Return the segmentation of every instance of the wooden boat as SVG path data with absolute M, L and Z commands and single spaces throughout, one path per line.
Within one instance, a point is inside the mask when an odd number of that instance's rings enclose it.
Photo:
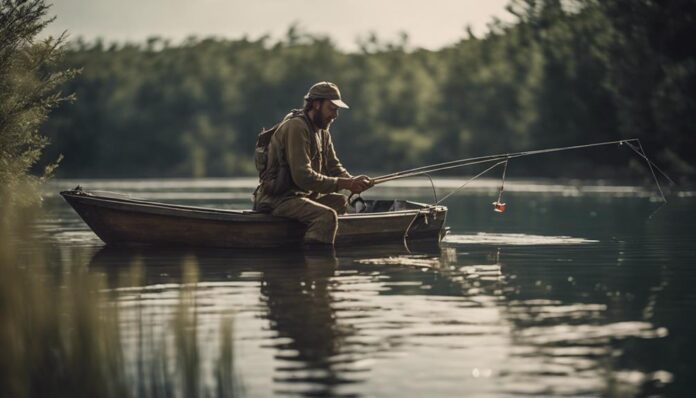
M 160 203 L 131 198 L 127 196 L 85 191 L 78 187 L 73 190 L 60 193 L 93 231 L 108 245 L 139 245 L 238 248 L 264 248 L 300 246 L 306 227 L 297 221 L 248 210 L 228 210 Z M 401 200 L 367 200 L 359 213 L 354 208 L 347 214 L 339 216 L 339 223 L 336 240 L 337 245 L 373 243 L 402 242 L 408 240 L 432 240 L 439 243 L 445 233 L 446 207 Z

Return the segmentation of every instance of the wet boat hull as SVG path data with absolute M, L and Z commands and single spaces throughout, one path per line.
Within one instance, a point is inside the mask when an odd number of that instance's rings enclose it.
M 61 194 L 93 231 L 108 245 L 137 245 L 242 248 L 257 248 L 288 247 L 300 245 L 305 231 L 305 226 L 298 222 L 257 212 L 240 210 L 225 210 L 158 203 L 118 196 L 109 196 L 78 190 L 60 192 Z M 340 215 L 336 241 L 336 245 L 394 242 L 408 240 L 439 240 L 443 237 L 447 209 L 443 206 L 434 206 L 405 201 L 368 201 L 371 212 Z

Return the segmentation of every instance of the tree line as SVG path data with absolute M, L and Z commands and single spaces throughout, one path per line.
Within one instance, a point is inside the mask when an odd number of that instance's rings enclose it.
M 194 37 L 176 46 L 159 37 L 138 44 L 73 41 L 66 50 L 60 69 L 82 69 L 81 74 L 63 85 L 64 93 L 75 93 L 77 101 L 54 111 L 42 129 L 52 143 L 44 154 L 48 161 L 64 155 L 58 175 L 76 177 L 190 177 L 254 175 L 253 150 L 257 132 L 278 122 L 291 108 L 301 107 L 303 94 L 314 81 L 327 80 L 337 83 L 352 109 L 343 111 L 331 130 L 341 159 L 353 171 L 390 171 L 472 156 L 640 137 L 648 153 L 667 171 L 683 179 L 695 175 L 696 107 L 696 30 L 696 2 L 684 0 L 602 0 L 516 0 L 506 7 L 516 17 L 513 23 L 491 22 L 488 34 L 478 38 L 469 31 L 457 43 L 436 51 L 410 48 L 407 36 L 396 42 L 385 42 L 374 36 L 360 43 L 360 52 L 340 51 L 329 37 L 311 34 L 291 25 L 285 37 L 277 42 L 267 38 L 230 40 Z M 519 175 L 593 177 L 622 175 L 631 158 L 635 168 L 643 168 L 635 157 L 615 151 L 577 151 L 522 162 L 513 170 Z

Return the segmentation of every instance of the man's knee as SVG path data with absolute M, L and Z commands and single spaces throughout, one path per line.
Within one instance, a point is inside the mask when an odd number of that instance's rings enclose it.
M 332 208 L 322 206 L 317 209 L 317 214 L 314 221 L 324 223 L 331 225 L 337 225 L 338 220 L 338 216 L 337 211 Z
M 305 240 L 311 242 L 320 242 L 329 244 L 333 243 L 338 226 L 338 215 L 336 210 L 322 203 L 304 198 L 300 199 L 295 199 L 284 202 L 274 210 L 273 215 L 295 219 L 307 225 L 308 229 L 305 236 Z
M 346 196 L 338 193 L 332 193 L 334 194 L 329 194 L 322 197 L 317 201 L 335 210 L 339 214 L 343 214 L 347 211 L 348 205 L 348 200 Z
M 307 224 L 320 220 L 324 222 L 330 222 L 337 219 L 337 215 L 336 211 L 325 204 L 304 198 L 300 199 L 295 199 L 284 202 L 273 211 L 273 215 L 295 219 L 306 224 Z

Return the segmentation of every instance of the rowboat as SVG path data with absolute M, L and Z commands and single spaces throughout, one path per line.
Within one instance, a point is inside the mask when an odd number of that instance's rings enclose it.
M 74 190 L 59 192 L 92 230 L 108 245 L 127 245 L 176 246 L 229 248 L 260 248 L 291 247 L 301 245 L 306 226 L 296 221 L 250 210 L 231 210 L 153 202 L 110 193 L 90 192 L 78 187 Z M 447 207 L 439 205 L 432 205 L 404 200 L 365 200 L 363 205 L 352 207 L 347 214 L 339 215 L 336 245 L 375 244 L 413 240 L 428 240 L 438 242 L 444 237 Z

